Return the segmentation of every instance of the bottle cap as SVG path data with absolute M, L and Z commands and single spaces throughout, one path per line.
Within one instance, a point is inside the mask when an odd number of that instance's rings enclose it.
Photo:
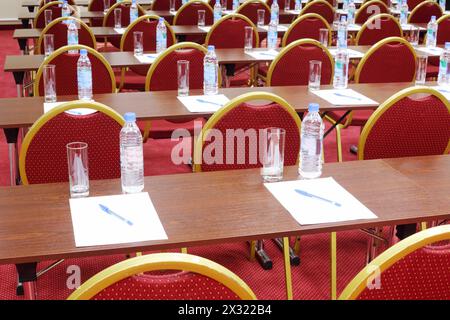
M 136 114 L 133 112 L 128 112 L 124 114 L 124 118 L 126 122 L 132 122 L 136 121 Z
M 209 52 L 214 51 L 215 51 L 215 46 L 213 45 L 208 45 L 208 50 Z
M 431 21 L 434 22 L 436 21 L 436 16 L 431 16 Z
M 80 55 L 87 55 L 87 49 L 80 49 Z
M 309 103 L 308 108 L 308 112 L 318 112 L 319 110 L 319 104 L 317 103 Z
M 164 18 L 162 17 L 160 17 L 159 20 L 159 22 L 164 22 Z

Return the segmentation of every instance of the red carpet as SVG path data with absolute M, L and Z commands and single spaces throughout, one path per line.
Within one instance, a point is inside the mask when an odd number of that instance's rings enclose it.
M 209 258 L 224 265 L 240 276 L 254 291 L 259 299 L 285 299 L 283 262 L 281 253 L 272 242 L 267 241 L 267 251 L 274 261 L 274 268 L 268 272 L 261 269 L 256 262 L 248 262 L 248 252 L 246 243 L 226 244 L 212 247 L 189 248 L 189 252 Z M 330 299 L 330 288 L 329 279 L 330 275 L 329 234 L 303 236 L 301 250 L 301 265 L 292 269 L 294 295 L 294 299 Z M 66 271 L 68 266 L 76 265 L 80 266 L 83 281 L 104 268 L 120 260 L 125 259 L 123 255 L 109 257 L 77 259 L 71 259 L 66 261 L 38 279 L 39 299 L 65 299 L 71 291 L 65 286 L 69 275 Z M 338 294 L 351 279 L 364 266 L 366 243 L 366 236 L 358 231 L 338 233 Z M 176 166 L 170 160 L 171 148 L 175 143 L 167 140 L 149 140 L 144 146 L 145 162 L 145 175 L 172 174 L 190 172 L 190 168 L 186 166 Z M 2 72 L 5 56 L 19 53 L 17 42 L 12 39 L 12 30 L 0 31 L 0 40 L 2 44 L 2 49 L 0 53 L 0 84 L 1 90 L 0 97 L 16 97 L 15 83 L 11 74 Z M 0 269 L 1 278 L 0 285 L 0 299 L 20 299 L 15 294 L 16 273 L 14 265 L 2 265 Z M 6 142 L 3 134 L 0 134 L 0 185 L 6 187 L 9 183 L 9 174 Z M 355 160 L 356 156 L 349 153 L 349 145 L 357 143 L 360 128 L 350 128 L 343 131 L 343 140 L 344 160 Z M 336 156 L 335 137 L 333 132 L 326 138 L 324 147 L 326 162 L 336 162 Z M 48 264 L 47 262 L 39 264 L 39 269 Z

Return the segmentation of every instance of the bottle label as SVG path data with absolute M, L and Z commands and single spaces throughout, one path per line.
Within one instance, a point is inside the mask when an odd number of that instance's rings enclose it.
M 218 21 L 222 16 L 221 10 L 217 9 L 216 9 L 214 13 L 214 22 Z
M 87 89 L 92 88 L 92 73 L 90 69 L 84 69 L 82 70 L 78 70 L 77 74 L 78 86 L 79 89 Z
M 204 67 L 204 79 L 205 83 L 212 86 L 216 84 L 216 68 L 214 64 L 212 63 L 206 63 Z
M 447 61 L 444 59 L 440 59 L 439 74 L 444 75 L 442 76 L 446 76 L 447 75 L 448 65 Z
M 340 27 L 338 31 L 338 47 L 347 47 L 346 44 L 347 44 L 346 33 L 344 28 Z
M 344 63 L 341 61 L 340 60 L 336 60 L 335 65 L 335 76 L 342 77 L 343 77 L 344 73 Z
M 68 45 L 77 45 L 78 43 L 78 35 L 75 33 L 69 33 L 68 38 Z
M 318 155 L 320 154 L 321 150 L 321 139 L 317 139 L 313 137 L 306 136 L 302 136 L 301 145 L 301 151 L 303 155 L 311 156 Z
M 433 42 L 434 40 L 434 33 L 432 28 L 428 28 L 427 33 L 427 39 L 429 42 Z

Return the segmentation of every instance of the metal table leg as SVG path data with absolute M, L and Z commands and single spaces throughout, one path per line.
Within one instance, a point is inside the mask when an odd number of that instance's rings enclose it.
M 18 274 L 18 278 L 19 284 L 23 285 L 25 299 L 30 300 L 37 300 L 36 282 L 37 278 L 36 270 L 37 266 L 37 262 L 30 263 L 16 264 L 16 269 Z

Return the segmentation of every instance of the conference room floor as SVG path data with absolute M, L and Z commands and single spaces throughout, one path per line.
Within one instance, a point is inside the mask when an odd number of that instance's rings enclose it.
M 285 298 L 282 254 L 272 242 L 266 240 L 266 248 L 268 253 L 274 261 L 274 268 L 270 271 L 264 271 L 254 262 L 247 260 L 248 250 L 246 243 L 227 244 L 211 247 L 189 248 L 190 253 L 201 255 L 213 260 L 226 266 L 243 278 L 254 291 L 259 299 L 281 299 Z M 302 237 L 301 266 L 292 268 L 294 299 L 330 299 L 329 233 Z M 96 259 L 73 259 L 67 260 L 56 268 L 38 279 L 39 299 L 64 299 L 72 292 L 66 286 L 67 275 L 66 271 L 68 266 L 78 264 L 81 268 L 83 281 L 104 268 L 125 258 L 120 255 Z M 364 267 L 367 237 L 358 230 L 338 233 L 338 294 L 360 269 Z M 175 143 L 168 140 L 149 140 L 144 146 L 145 168 L 145 175 L 171 174 L 191 172 L 188 166 L 176 166 L 171 163 L 170 156 L 171 147 Z M 0 42 L 2 46 L 0 53 L 0 97 L 16 97 L 16 90 L 12 74 L 3 72 L 5 55 L 20 54 L 17 43 L 12 37 L 13 30 L 0 30 Z M 14 265 L 0 266 L 0 299 L 16 299 L 15 290 L 16 275 Z M 0 186 L 7 186 L 9 182 L 7 147 L 3 133 L 0 133 Z M 348 152 L 350 144 L 356 144 L 359 136 L 359 128 L 352 127 L 343 131 L 343 152 L 345 161 L 355 160 L 356 156 Z M 325 162 L 336 162 L 335 136 L 333 132 L 325 140 Z M 49 263 L 41 263 L 38 268 L 41 269 Z

